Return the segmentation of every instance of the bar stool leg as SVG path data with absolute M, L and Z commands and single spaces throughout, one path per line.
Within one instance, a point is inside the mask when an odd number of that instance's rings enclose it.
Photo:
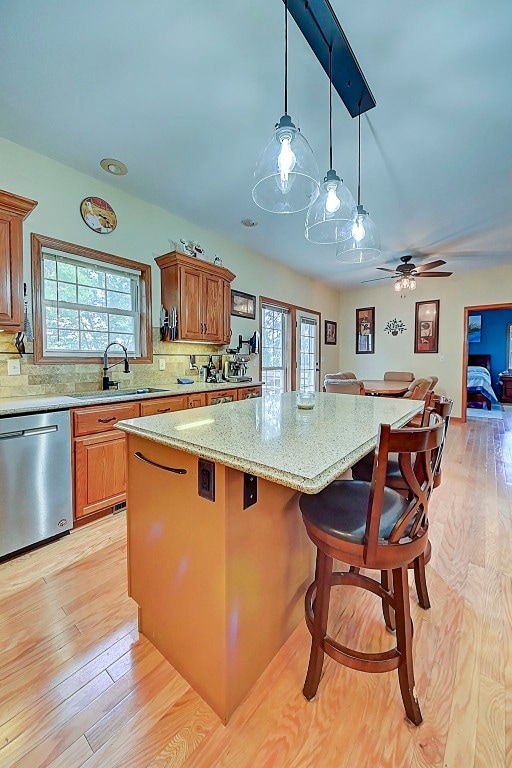
M 316 594 L 314 602 L 314 620 L 312 632 L 312 642 L 309 663 L 303 693 L 306 699 L 311 700 L 316 694 L 322 671 L 324 656 L 323 641 L 326 635 L 329 605 L 333 559 L 318 549 L 316 565 Z
M 396 622 L 393 608 L 387 601 L 383 600 L 382 603 L 383 616 L 387 628 L 390 632 L 394 632 L 396 629 Z M 381 585 L 386 591 L 391 592 L 391 571 L 381 571 Z
M 420 607 L 426 610 L 431 608 L 426 580 L 425 561 L 425 556 L 423 552 L 415 559 L 413 564 L 416 589 Z
M 416 695 L 413 667 L 412 648 L 412 623 L 410 614 L 409 593 L 407 571 L 407 566 L 392 570 L 393 578 L 393 584 L 396 624 L 397 649 L 402 657 L 398 670 L 399 682 L 404 706 L 408 719 L 416 725 L 420 725 L 422 721 L 422 715 Z

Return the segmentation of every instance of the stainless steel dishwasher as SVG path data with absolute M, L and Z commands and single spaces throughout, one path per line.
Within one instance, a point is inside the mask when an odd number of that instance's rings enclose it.
M 70 411 L 59 411 L 0 418 L 0 558 L 71 529 L 73 520 L 72 509 Z

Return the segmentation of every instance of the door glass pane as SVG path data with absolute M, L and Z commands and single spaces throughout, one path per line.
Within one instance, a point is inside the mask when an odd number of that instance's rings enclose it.
M 297 382 L 297 389 L 303 391 L 309 391 L 314 392 L 318 387 L 318 319 L 314 316 L 298 315 L 297 362 L 298 375 Z
M 287 318 L 288 314 L 287 310 L 281 308 L 262 305 L 262 367 L 263 389 L 264 393 L 272 393 L 277 394 L 285 392 L 287 388 Z

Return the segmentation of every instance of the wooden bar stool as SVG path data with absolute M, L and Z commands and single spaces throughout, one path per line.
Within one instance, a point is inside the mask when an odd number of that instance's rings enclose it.
M 436 459 L 437 463 L 436 470 L 434 477 L 433 488 L 438 487 L 441 481 L 441 460 L 453 405 L 453 401 L 446 398 L 438 398 L 431 407 L 424 410 L 420 426 L 428 425 L 432 412 L 439 414 L 445 422 L 445 428 L 442 442 Z M 429 541 L 425 553 L 408 566 L 414 569 L 415 582 L 419 605 L 426 610 L 431 607 L 427 586 L 425 568 L 431 557 L 431 546 Z M 401 474 L 397 455 L 389 455 L 386 477 L 386 486 L 395 490 L 406 496 L 410 493 L 408 487 Z M 371 481 L 374 461 L 374 451 L 364 457 L 352 467 L 352 478 L 356 480 Z M 390 629 L 394 628 L 393 618 L 389 614 L 387 623 Z M 382 577 L 384 585 L 388 583 L 389 576 L 383 572 Z
M 325 653 L 343 665 L 365 672 L 386 672 L 397 668 L 401 693 L 407 717 L 417 726 L 423 721 L 414 686 L 412 647 L 412 631 L 407 574 L 409 564 L 424 553 L 428 540 L 428 502 L 433 485 L 438 453 L 444 434 L 444 420 L 437 414 L 433 414 L 431 426 L 394 430 L 388 425 L 381 425 L 371 482 L 336 480 L 316 495 L 301 494 L 299 503 L 307 533 L 317 548 L 317 562 L 315 579 L 308 589 L 305 601 L 306 623 L 312 636 L 311 654 L 303 692 L 306 699 L 312 699 L 317 692 Z M 387 652 L 365 653 L 344 646 L 326 634 L 331 586 L 352 585 L 368 590 L 380 598 L 384 608 L 392 610 L 396 621 L 396 647 Z M 408 497 L 386 486 L 386 474 L 389 454 L 393 452 L 398 454 L 401 473 L 409 489 Z M 358 572 L 362 567 L 391 573 L 392 584 L 385 587 L 378 581 Z M 350 572 L 332 572 L 334 558 L 352 567 Z

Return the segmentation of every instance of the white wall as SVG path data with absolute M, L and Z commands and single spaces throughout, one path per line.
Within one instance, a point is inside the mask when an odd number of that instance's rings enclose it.
M 417 377 L 435 375 L 440 379 L 435 391 L 454 399 L 454 416 L 461 416 L 461 408 L 464 329 L 464 307 L 512 302 L 512 266 L 502 267 L 481 271 L 457 273 L 455 265 L 453 277 L 447 278 L 417 280 L 416 290 L 403 299 L 395 292 L 392 279 L 374 288 L 360 289 L 342 292 L 339 330 L 341 370 L 352 370 L 362 378 L 381 378 L 385 370 L 411 370 Z M 414 354 L 415 302 L 440 299 L 439 324 L 439 350 L 437 354 L 431 353 Z M 374 306 L 376 329 L 374 354 L 355 354 L 355 308 Z M 387 322 L 395 318 L 404 322 L 407 330 L 396 337 L 383 331 Z
M 24 224 L 24 281 L 31 285 L 30 256 L 30 233 L 34 232 L 147 263 L 152 264 L 153 325 L 157 327 L 160 298 L 160 274 L 153 257 L 170 251 L 169 239 L 177 241 L 181 238 L 195 240 L 204 247 L 208 257 L 216 254 L 222 258 L 223 264 L 236 274 L 233 287 L 246 292 L 278 299 L 322 312 L 322 319 L 336 319 L 339 313 L 339 291 L 298 273 L 251 250 L 240 246 L 156 206 L 151 205 L 121 191 L 122 179 L 114 179 L 112 184 L 95 179 L 4 139 L 0 139 L 0 188 L 38 201 L 38 205 Z M 80 214 L 80 202 L 86 196 L 98 196 L 107 200 L 115 210 L 118 222 L 116 230 L 108 235 L 96 234 L 85 225 Z M 258 317 L 253 321 L 232 317 L 233 340 L 237 340 L 240 333 L 247 339 L 259 325 Z M 338 370 L 339 346 L 327 346 L 322 349 L 322 371 Z M 255 364 L 251 373 L 255 377 Z

